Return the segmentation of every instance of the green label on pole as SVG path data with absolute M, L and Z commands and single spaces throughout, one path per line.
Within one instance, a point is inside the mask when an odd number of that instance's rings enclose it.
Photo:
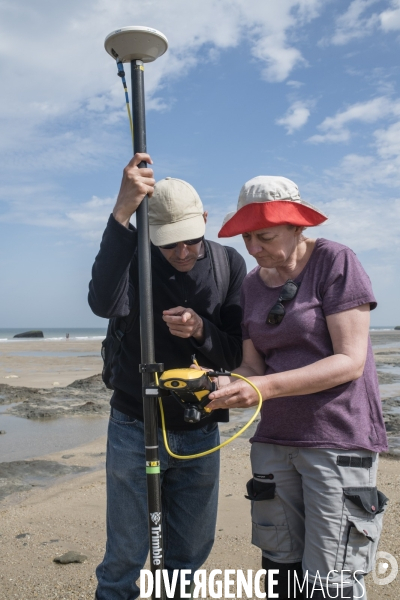
M 158 466 L 156 467 L 146 467 L 146 474 L 160 474 L 160 467 Z

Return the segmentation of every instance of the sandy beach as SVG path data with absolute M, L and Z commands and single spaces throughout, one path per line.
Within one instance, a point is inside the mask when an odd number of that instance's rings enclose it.
M 105 538 L 105 435 L 110 392 L 104 388 L 98 375 L 101 369 L 100 341 L 66 341 L 52 342 L 13 342 L 0 344 L 0 430 L 5 432 L 0 438 L 0 600 L 29 600 L 34 597 L 43 600 L 93 600 L 96 583 L 94 570 L 104 554 Z M 205 569 L 260 569 L 260 551 L 250 544 L 250 526 L 249 503 L 244 497 L 246 481 L 251 477 L 248 436 L 238 439 L 221 452 L 221 488 L 216 542 Z M 390 499 L 379 549 L 392 554 L 400 563 L 400 463 L 398 459 L 400 444 L 400 331 L 372 332 L 372 337 L 379 373 L 385 418 L 391 447 L 390 454 L 381 456 L 378 486 Z M 400 587 L 399 577 L 387 586 L 376 585 L 371 575 L 367 577 L 368 600 L 398 599 Z M 63 565 L 53 562 L 54 558 L 72 549 L 87 557 L 86 562 Z M 235 412 L 230 423 L 223 426 L 222 434 L 226 436 L 239 427 L 242 416 Z M 44 431 L 49 433 L 50 442 L 40 443 Z M 71 430 L 79 430 L 68 442 Z

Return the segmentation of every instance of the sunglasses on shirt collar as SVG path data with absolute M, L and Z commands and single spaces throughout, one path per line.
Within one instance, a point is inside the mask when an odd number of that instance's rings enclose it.
M 291 300 L 297 295 L 298 289 L 300 285 L 289 279 L 286 282 L 282 288 L 277 303 L 273 306 L 268 315 L 266 320 L 266 324 L 275 325 L 279 325 L 282 321 L 285 315 L 285 309 L 282 302 L 286 302 Z
M 205 236 L 200 236 L 202 237 L 190 240 L 186 240 L 179 242 L 172 243 L 159 246 L 158 247 L 162 249 L 167 249 L 165 250 L 173 249 L 177 247 L 179 243 L 183 243 L 185 245 L 190 246 L 195 245 L 203 241 L 204 237 Z

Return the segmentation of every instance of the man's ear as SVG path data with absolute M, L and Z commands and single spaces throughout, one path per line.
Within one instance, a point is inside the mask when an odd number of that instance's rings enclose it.
M 208 213 L 208 211 L 204 211 L 203 216 L 205 223 L 207 223 Z

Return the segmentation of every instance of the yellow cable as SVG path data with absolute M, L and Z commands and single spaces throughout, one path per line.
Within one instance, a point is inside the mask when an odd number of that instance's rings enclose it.
M 263 400 L 260 390 L 249 380 L 241 375 L 233 373 L 231 373 L 232 376 L 243 380 L 249 384 L 258 394 L 259 402 L 256 410 L 254 414 L 245 426 L 242 427 L 239 431 L 226 441 L 211 449 L 195 455 L 175 455 L 170 449 L 168 444 L 164 412 L 161 398 L 159 398 L 159 402 L 161 415 L 163 437 L 165 446 L 168 453 L 173 458 L 185 460 L 203 457 L 217 451 L 230 443 L 240 436 L 254 421 L 258 415 L 261 409 Z M 156 382 L 158 386 L 158 377 L 156 373 Z
M 129 103 L 126 103 L 126 104 L 128 115 L 130 126 L 132 142 L 133 150 L 134 148 L 134 135 L 133 124 L 130 107 Z

